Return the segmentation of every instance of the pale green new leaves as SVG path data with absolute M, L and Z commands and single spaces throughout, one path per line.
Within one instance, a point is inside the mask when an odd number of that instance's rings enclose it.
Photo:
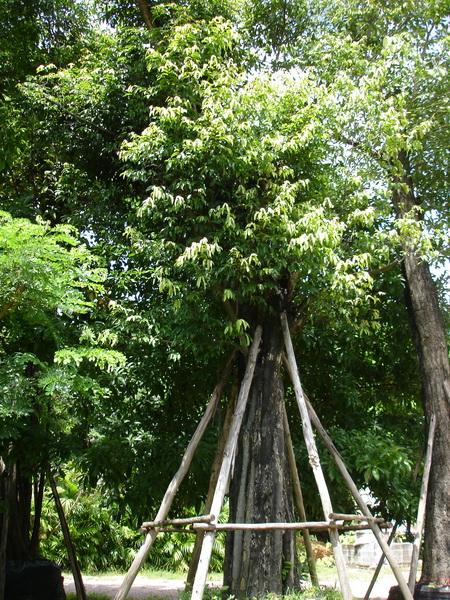
M 159 287 L 182 303 L 186 293 L 196 289 L 207 290 L 221 301 L 232 301 L 247 305 L 264 304 L 294 281 L 298 298 L 322 298 L 322 302 L 332 301 L 353 303 L 366 297 L 372 283 L 369 270 L 373 263 L 386 259 L 386 252 L 372 251 L 373 241 L 385 215 L 376 207 L 377 185 L 369 189 L 345 167 L 338 165 L 333 127 L 339 126 L 339 90 L 343 80 L 330 87 L 324 86 L 313 71 L 243 74 L 232 60 L 232 47 L 227 44 L 225 56 L 216 24 L 212 24 L 207 49 L 202 39 L 208 24 L 189 24 L 189 40 L 196 50 L 191 52 L 184 37 L 176 29 L 167 44 L 151 51 L 150 62 L 156 78 L 155 97 L 165 101 L 150 108 L 151 123 L 140 135 L 135 135 L 123 145 L 121 155 L 126 164 L 125 175 L 142 183 L 150 192 L 139 211 L 149 241 L 140 247 L 148 252 Z
M 74 229 L 66 225 L 51 227 L 48 223 L 42 222 L 32 223 L 25 219 L 15 219 L 3 211 L 0 215 L 0 319 L 17 312 L 26 313 L 29 318 L 47 312 L 56 311 L 67 314 L 87 312 L 92 303 L 87 300 L 85 291 L 95 293 L 102 289 L 105 272 L 97 265 L 95 257 L 77 239 Z

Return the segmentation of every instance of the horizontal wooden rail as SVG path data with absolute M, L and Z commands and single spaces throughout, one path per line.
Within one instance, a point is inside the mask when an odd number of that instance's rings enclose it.
M 216 523 L 212 524 L 202 523 L 194 523 L 192 526 L 194 530 L 205 530 L 210 531 L 214 530 L 221 531 L 248 530 L 260 531 L 281 530 L 296 530 L 309 529 L 314 530 L 343 529 L 348 531 L 352 530 L 367 529 L 371 527 L 368 525 L 346 525 L 342 522 L 331 521 L 292 522 L 266 523 Z M 384 527 L 390 527 L 390 524 L 383 522 L 383 519 L 377 519 L 377 522 Z
M 189 525 L 195 523 L 209 523 L 215 519 L 215 515 L 209 514 L 211 515 L 203 515 L 191 517 L 183 518 L 168 519 L 164 520 L 156 521 L 143 522 L 141 526 L 141 530 L 160 528 L 166 525 Z
M 226 526 L 228 524 L 217 524 L 221 526 L 205 524 L 193 524 L 192 526 L 184 527 L 170 527 L 166 526 L 158 527 L 158 532 L 165 533 L 197 534 L 197 530 L 222 532 L 234 529 Z M 370 524 L 347 525 L 340 523 L 336 523 L 333 525 L 318 528 L 314 527 L 309 527 L 309 529 L 326 530 L 331 528 L 333 529 L 337 529 L 341 532 L 351 531 L 370 530 Z M 390 529 L 393 524 L 384 522 L 379 524 L 379 526 L 384 529 Z M 283 525 L 275 528 L 257 528 L 261 531 L 265 530 L 286 529 Z M 249 525 L 246 529 L 256 529 L 249 524 L 236 524 L 239 525 Z M 244 528 L 240 527 L 238 528 L 242 530 Z M 293 529 L 291 526 L 289 529 Z
M 384 522 L 385 519 L 372 516 L 367 516 L 359 514 L 354 514 L 334 513 L 330 513 L 328 517 L 332 520 L 355 521 L 361 521 Z

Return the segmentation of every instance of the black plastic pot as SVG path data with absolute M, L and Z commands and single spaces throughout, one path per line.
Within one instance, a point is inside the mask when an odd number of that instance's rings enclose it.
M 450 600 L 450 586 L 446 585 L 438 587 L 432 586 L 423 583 L 419 583 L 415 585 L 414 598 L 416 600 Z M 395 586 L 390 588 L 388 600 L 403 600 L 403 597 L 398 586 Z
M 6 566 L 5 600 L 66 600 L 61 569 L 54 563 L 47 560 L 42 559 L 31 561 L 7 561 Z

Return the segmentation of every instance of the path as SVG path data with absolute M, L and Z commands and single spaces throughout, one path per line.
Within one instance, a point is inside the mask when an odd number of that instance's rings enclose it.
M 150 597 L 157 598 L 176 599 L 184 588 L 184 579 L 170 579 L 142 576 L 137 577 L 130 593 L 130 599 L 137 600 L 142 600 Z M 123 579 L 123 575 L 101 575 L 97 576 L 83 576 L 87 593 L 101 593 L 113 598 Z M 363 598 L 370 580 L 371 572 L 364 569 L 351 569 L 349 573 L 353 595 L 357 598 Z M 381 573 L 370 598 L 381 600 L 387 598 L 391 586 L 396 585 L 395 579 L 391 573 Z M 337 576 L 333 578 L 328 577 L 320 581 L 322 585 L 338 588 Z M 66 574 L 64 581 L 66 592 L 74 592 L 74 586 L 72 577 Z

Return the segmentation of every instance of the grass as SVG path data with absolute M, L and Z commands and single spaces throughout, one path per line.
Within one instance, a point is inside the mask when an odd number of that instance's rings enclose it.
M 87 595 L 88 600 L 111 600 L 111 597 L 107 595 L 93 592 L 88 594 Z M 67 594 L 67 600 L 77 600 L 76 594 L 72 592 L 68 593 Z M 147 596 L 149 597 L 145 599 L 147 600 L 162 600 L 156 598 L 152 596 Z M 132 600 L 132 598 L 129 599 Z
M 342 596 L 337 590 L 322 588 L 310 588 L 303 592 L 290 593 L 282 597 L 285 600 L 342 600 Z M 204 598 L 207 600 L 222 600 L 222 590 L 209 588 L 205 590 Z M 111 598 L 105 594 L 91 593 L 88 596 L 88 600 L 111 600 Z M 274 594 L 269 594 L 260 600 L 281 600 L 281 597 Z M 179 600 L 190 600 L 190 594 L 188 593 L 182 593 Z M 76 593 L 67 593 L 67 600 L 76 600 Z M 152 596 L 148 596 L 147 600 L 159 600 Z

